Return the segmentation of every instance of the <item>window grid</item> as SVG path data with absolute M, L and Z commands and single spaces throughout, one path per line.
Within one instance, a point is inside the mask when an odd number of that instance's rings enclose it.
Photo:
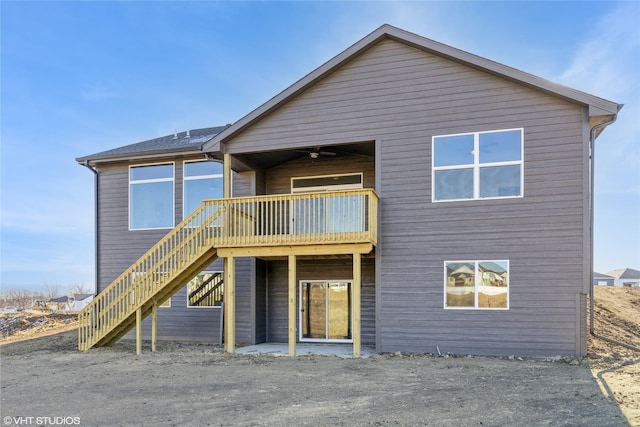
M 456 310 L 464 309 L 481 310 L 508 310 L 510 297 L 510 265 L 509 260 L 461 260 L 457 261 L 444 261 L 444 308 Z M 469 291 L 472 287 L 473 297 L 472 302 L 469 298 Z
M 524 191 L 524 172 L 523 168 L 524 160 L 523 140 L 524 132 L 523 128 L 517 128 L 513 129 L 505 129 L 497 130 L 433 136 L 432 141 L 432 202 L 445 202 L 469 200 L 479 200 L 523 197 Z M 520 131 L 520 159 L 516 160 L 493 162 L 480 162 L 480 135 L 487 134 L 511 131 Z M 481 170 L 493 167 L 500 167 L 502 166 L 520 166 L 520 190 L 518 195 L 481 197 L 481 182 L 480 178 Z M 453 165 L 439 166 L 435 166 L 436 162 L 435 143 L 438 138 L 461 136 L 467 135 L 473 135 L 473 163 L 462 163 Z M 469 198 L 436 199 L 436 171 L 472 170 L 473 176 L 473 196 Z

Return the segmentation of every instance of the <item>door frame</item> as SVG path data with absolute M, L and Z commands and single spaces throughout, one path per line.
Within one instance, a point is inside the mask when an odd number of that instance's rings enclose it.
M 353 279 L 348 279 L 344 280 L 340 279 L 335 280 L 321 279 L 314 279 L 312 280 L 299 280 L 298 287 L 299 294 L 298 303 L 298 341 L 303 342 L 330 343 L 353 343 L 353 332 L 352 328 L 353 322 L 353 313 L 352 302 L 349 306 L 348 322 L 351 327 L 351 338 L 347 339 L 313 338 L 305 338 L 303 328 L 303 318 L 304 314 L 303 309 L 303 283 L 323 283 L 327 285 L 331 283 L 349 283 L 349 300 L 352 301 L 353 297 Z M 328 312 L 329 308 L 327 300 L 325 304 L 327 314 L 325 317 L 325 334 L 327 334 L 329 317 Z M 327 295 L 325 291 L 325 299 Z

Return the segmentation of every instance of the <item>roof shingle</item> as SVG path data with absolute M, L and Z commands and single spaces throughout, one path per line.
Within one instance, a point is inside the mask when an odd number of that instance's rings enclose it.
M 134 155 L 167 151 L 173 152 L 191 149 L 199 149 L 208 141 L 227 127 L 227 126 L 212 127 L 192 130 L 164 136 L 132 144 L 77 158 L 76 160 L 81 163 L 88 161 L 115 159 L 125 158 Z

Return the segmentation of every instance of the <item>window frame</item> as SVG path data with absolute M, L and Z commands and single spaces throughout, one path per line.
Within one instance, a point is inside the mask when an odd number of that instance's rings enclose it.
M 325 198 L 316 205 L 306 205 L 312 201 L 301 200 L 291 203 L 290 208 L 290 230 L 293 230 L 295 234 L 320 233 L 351 232 L 364 231 L 360 220 L 362 217 L 354 218 L 345 218 L 337 224 L 328 222 L 324 213 L 331 211 L 328 205 L 335 202 L 340 199 L 329 197 Z M 318 193 L 327 193 L 352 190 L 360 190 L 364 188 L 364 172 L 355 172 L 351 173 L 291 177 L 291 194 Z M 349 184 L 334 184 L 320 185 L 305 187 L 294 187 L 295 181 L 300 181 L 341 177 L 358 177 L 360 182 Z M 307 216 L 312 211 L 318 218 L 323 217 L 322 221 L 312 222 L 311 228 L 302 224 L 301 229 L 297 220 L 299 218 L 298 211 L 299 207 Z M 326 227 L 327 225 L 339 226 L 338 229 Z M 364 216 L 364 210 L 360 209 L 360 210 Z M 305 220 L 301 223 L 305 224 Z
M 348 299 L 353 299 L 353 291 L 354 287 L 352 279 L 340 279 L 336 280 L 322 279 L 314 279 L 310 280 L 298 280 L 297 293 L 298 291 L 298 304 L 297 308 L 298 322 L 298 331 L 297 335 L 299 341 L 307 343 L 311 342 L 322 343 L 353 343 L 353 330 L 351 330 L 351 337 L 343 339 L 339 338 L 328 338 L 329 326 L 329 313 L 330 309 L 328 300 L 325 300 L 325 334 L 326 338 L 313 338 L 304 336 L 304 327 L 303 310 L 304 306 L 303 297 L 303 292 L 302 288 L 304 284 L 318 283 L 327 285 L 324 296 L 328 297 L 329 286 L 336 283 L 343 284 L 347 284 L 347 288 L 349 293 Z M 352 325 L 354 313 L 353 310 L 353 305 L 350 305 L 347 321 Z
M 364 189 L 364 176 L 363 172 L 356 172 L 354 173 L 347 173 L 323 175 L 302 176 L 298 177 L 291 177 L 291 194 L 307 193 L 312 192 L 322 192 Z M 361 182 L 354 184 L 321 185 L 320 186 L 308 187 L 302 187 L 294 188 L 294 181 L 301 181 L 314 179 L 347 177 L 348 176 L 359 176 Z
M 186 160 L 183 162 L 182 179 L 183 177 L 182 188 L 182 218 L 184 219 L 188 217 L 192 212 L 186 212 L 186 193 L 187 181 L 193 181 L 216 178 L 220 178 L 222 183 L 223 192 L 224 194 L 224 168 L 221 174 L 205 175 L 200 175 L 193 177 L 186 177 L 186 164 L 190 163 L 207 162 L 217 163 L 222 165 L 222 163 L 218 161 L 206 159 L 195 159 L 193 160 Z M 223 193 L 221 197 L 225 197 Z
M 479 260 L 445 260 L 443 263 L 443 308 L 446 310 L 475 310 L 484 311 L 491 310 L 506 311 L 510 310 L 510 293 L 511 288 L 510 271 L 510 261 L 507 259 L 490 260 L 484 259 Z M 488 263 L 486 262 L 497 263 L 506 263 L 506 307 L 479 307 L 479 287 L 482 280 L 479 270 L 480 263 Z M 447 305 L 447 291 L 448 283 L 447 264 L 454 264 L 452 263 L 469 264 L 474 263 L 474 306 L 451 306 Z
M 431 139 L 431 198 L 433 203 L 479 200 L 511 199 L 524 197 L 524 127 L 518 128 L 498 129 L 490 130 L 449 134 L 433 135 Z M 520 160 L 480 163 L 480 134 L 520 131 Z M 520 166 L 520 191 L 518 195 L 480 197 L 480 170 L 487 168 L 501 166 Z M 473 135 L 474 141 L 473 152 L 473 163 L 443 166 L 435 166 L 436 161 L 435 148 L 437 138 L 462 136 Z M 447 170 L 471 170 L 473 178 L 472 197 L 468 198 L 442 199 L 436 199 L 436 171 L 446 171 Z
M 127 211 L 128 217 L 128 230 L 133 231 L 156 230 L 171 229 L 175 227 L 175 202 L 176 204 L 175 195 L 176 191 L 175 190 L 176 183 L 175 176 L 175 164 L 174 160 L 169 162 L 160 162 L 129 165 L 128 170 L 128 207 Z M 158 227 L 132 228 L 132 195 L 131 193 L 132 185 L 137 185 L 151 183 L 158 183 L 160 182 L 172 182 L 171 189 L 172 189 L 171 202 L 172 221 L 170 226 Z M 160 166 L 163 165 L 171 165 L 172 171 L 172 178 L 159 178 L 139 180 L 131 180 L 131 170 L 135 168 L 153 166 Z
M 189 284 L 194 280 L 201 274 L 222 274 L 224 279 L 224 271 L 218 270 L 203 270 L 194 277 L 185 285 L 186 293 L 186 309 L 222 309 L 222 305 L 216 306 L 217 305 L 210 306 L 190 305 L 189 300 Z M 224 283 L 223 286 L 223 298 L 224 296 Z

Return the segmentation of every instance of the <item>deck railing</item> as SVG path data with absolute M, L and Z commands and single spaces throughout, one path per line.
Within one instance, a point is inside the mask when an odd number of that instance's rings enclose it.
M 223 230 L 214 237 L 216 247 L 243 247 L 285 245 L 302 245 L 344 243 L 377 243 L 378 196 L 373 189 L 354 190 L 245 197 L 205 201 L 206 204 L 211 204 L 214 211 L 219 212 Z
M 373 189 L 247 197 L 207 200 L 187 218 L 172 230 L 104 290 L 84 309 L 79 314 L 79 349 L 85 350 L 99 343 L 109 342 L 108 335 L 118 328 L 141 308 L 163 303 L 170 295 L 167 291 L 167 287 L 174 292 L 186 284 L 191 277 L 180 283 L 187 274 L 198 274 L 193 269 L 193 263 L 213 262 L 210 256 L 212 248 L 290 245 L 306 245 L 356 243 L 377 243 L 378 196 Z

